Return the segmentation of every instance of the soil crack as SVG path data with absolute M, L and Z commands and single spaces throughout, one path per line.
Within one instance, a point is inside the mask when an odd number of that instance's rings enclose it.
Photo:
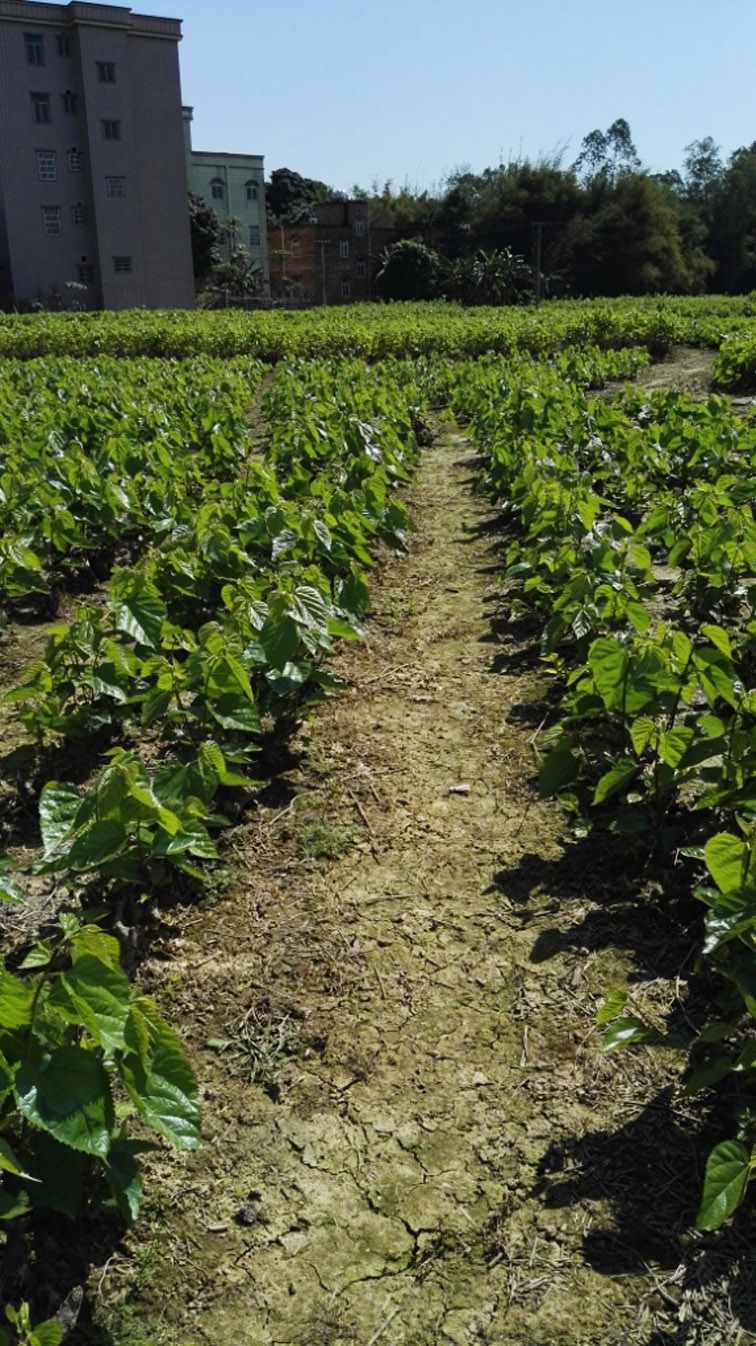
M 188 1313 L 179 1277 L 160 1276 L 160 1304 L 188 1342 L 199 1335 L 219 1346 L 324 1346 L 340 1343 L 437 1346 L 437 1342 L 585 1346 L 642 1340 L 643 1311 L 633 1336 L 628 1278 L 606 1276 L 583 1255 L 589 1232 L 612 1224 L 608 1203 L 594 1195 L 543 1203 L 544 1164 L 560 1142 L 576 1144 L 594 1127 L 595 1081 L 606 1076 L 589 1024 L 600 991 L 625 968 L 612 948 L 591 952 L 577 996 L 559 987 L 573 975 L 577 953 L 560 936 L 546 968 L 533 960 L 536 942 L 567 927 L 591 902 L 577 882 L 569 899 L 558 887 L 561 816 L 534 797 L 532 727 L 512 710 L 541 702 L 541 673 L 513 637 L 491 633 L 490 613 L 500 603 L 494 516 L 475 488 L 476 460 L 463 435 L 448 431 L 427 453 L 410 497 L 418 532 L 407 556 L 387 566 L 374 587 L 375 610 L 364 645 L 345 647 L 336 663 L 347 686 L 311 720 L 300 737 L 306 765 L 289 782 L 293 803 L 273 814 L 265 845 L 265 817 L 235 831 L 235 851 L 242 859 L 233 895 L 185 934 L 174 997 L 194 1026 L 203 1079 L 209 1079 L 207 1130 L 223 1143 L 178 1163 L 170 1225 L 195 1238 L 209 1200 L 220 1221 L 253 1189 L 263 1217 L 244 1237 L 255 1248 L 246 1270 L 234 1265 L 243 1237 L 231 1220 L 222 1251 L 199 1240 L 206 1283 L 201 1303 Z M 250 985 L 301 1014 L 298 1050 L 268 1064 L 275 1077 L 275 1099 L 233 1073 L 231 1061 L 205 1052 L 203 1043 L 248 1006 Z M 341 849 L 327 859 L 295 859 L 301 829 L 315 825 Z M 549 1114 L 531 1078 L 548 1071 Z M 397 1305 L 385 1302 L 388 1278 L 396 1283 Z M 548 1253 L 533 1267 L 533 1249 L 543 1243 Z

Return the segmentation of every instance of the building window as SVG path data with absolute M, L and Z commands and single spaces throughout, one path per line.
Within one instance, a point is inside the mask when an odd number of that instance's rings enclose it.
M 365 233 L 365 220 L 362 218 L 357 218 L 354 223 L 354 232 L 356 237 L 363 237 Z
M 115 84 L 116 80 L 116 70 L 115 63 L 109 62 L 97 61 L 96 65 L 98 82 L 102 83 Z
M 300 240 L 297 238 L 291 240 L 290 246 L 291 256 L 294 257 L 300 257 Z
M 364 261 L 358 261 L 356 264 L 356 276 L 359 278 L 365 278 L 366 274 L 366 265 Z
M 27 63 L 30 65 L 41 66 L 45 65 L 43 35 L 40 33 L 26 32 L 24 36 Z
M 72 221 L 74 225 L 85 225 L 87 222 L 87 207 L 82 203 L 80 202 L 72 207 Z
M 340 284 L 340 290 L 341 298 L 349 298 L 351 291 L 350 282 L 346 280 L 342 280 Z
M 91 264 L 79 264 L 77 270 L 78 280 L 80 283 L 87 284 L 92 283 L 94 279 L 94 266 Z
M 30 94 L 34 122 L 38 124 L 49 124 L 51 120 L 50 105 L 50 98 L 48 93 L 32 92 Z
M 246 199 L 249 201 L 258 201 L 258 185 L 253 181 L 251 180 L 246 182 L 245 187 Z
M 43 234 L 49 236 L 60 235 L 61 231 L 61 211 L 59 206 L 42 206 L 42 212 Z
M 103 139 L 107 141 L 121 141 L 121 124 L 120 120 L 108 119 L 101 120 Z
M 82 171 L 82 155 L 76 148 L 72 148 L 67 153 L 67 162 L 69 171 L 73 173 L 78 173 Z
M 56 152 L 51 150 L 36 150 L 36 156 L 37 176 L 44 181 L 55 181 L 57 177 Z
M 132 256 L 119 255 L 121 256 L 113 256 L 113 267 L 115 272 L 121 274 L 130 273 L 132 270 Z
M 67 34 L 58 34 L 56 37 L 56 44 L 58 55 L 63 56 L 70 56 L 71 52 L 71 37 Z
M 339 255 L 341 259 L 349 259 L 349 244 L 348 240 L 339 240 Z
M 61 96 L 63 110 L 64 114 L 71 115 L 75 114 L 77 110 L 77 96 L 68 89 Z
M 106 197 L 125 197 L 126 193 L 125 188 L 125 177 L 121 176 L 105 176 Z
M 261 230 L 259 226 L 255 225 L 251 225 L 249 228 L 249 245 L 255 247 L 259 247 L 261 243 Z
M 211 195 L 212 199 L 216 200 L 220 200 L 224 199 L 224 184 L 221 178 L 215 178 L 210 181 Z

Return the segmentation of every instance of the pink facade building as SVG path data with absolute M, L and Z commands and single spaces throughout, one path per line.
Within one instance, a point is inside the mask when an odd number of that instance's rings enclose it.
M 78 2 L 60 5 L 21 0 L 0 0 L 0 289 L 0 296 L 43 303 L 58 295 L 66 307 L 77 301 L 89 308 L 192 308 L 194 298 L 178 54 L 180 21 L 133 14 L 129 8 Z

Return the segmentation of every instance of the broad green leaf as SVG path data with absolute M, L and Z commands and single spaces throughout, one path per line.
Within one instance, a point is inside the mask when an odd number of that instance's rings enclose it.
M 0 1168 L 17 1176 L 24 1177 L 29 1177 L 9 1144 L 0 1137 Z
M 729 911 L 720 911 L 716 905 L 706 914 L 705 921 L 706 936 L 703 947 L 704 953 L 711 954 L 723 945 L 748 933 L 756 931 L 756 906 L 752 905 L 750 913 L 741 910 Z
M 138 1161 L 138 1154 L 155 1150 L 157 1147 L 148 1143 L 118 1138 L 112 1143 L 105 1166 L 106 1177 L 113 1197 L 113 1203 L 125 1222 L 130 1225 L 134 1223 L 139 1214 L 143 1191 Z
M 538 780 L 539 793 L 545 797 L 555 794 L 563 787 L 571 783 L 577 778 L 580 768 L 580 762 L 578 757 L 574 755 L 568 746 L 559 746 L 547 755 L 543 760 L 540 766 Z
M 659 758 L 666 764 L 672 767 L 677 767 L 684 757 L 694 738 L 694 731 L 692 727 L 679 727 L 668 730 L 660 736 L 658 748 Z
M 61 981 L 69 994 L 71 1003 L 93 1039 L 109 1054 L 126 1048 L 125 1031 L 130 1006 L 131 990 L 129 980 L 123 972 L 90 955 L 82 955 L 62 977 Z
M 32 1124 L 47 1132 L 61 1143 L 74 1149 L 102 1157 L 107 1155 L 113 1121 L 113 1111 L 107 1074 L 95 1055 L 78 1047 L 62 1046 L 48 1055 L 40 1053 L 20 1065 L 15 1078 L 14 1093 L 19 1111 Z
M 0 1220 L 8 1220 L 17 1218 L 28 1213 L 30 1206 L 29 1194 L 22 1189 L 12 1194 L 0 1188 Z
M 30 1339 L 30 1346 L 59 1346 L 64 1337 L 63 1327 L 57 1321 L 50 1319 L 40 1324 L 34 1325 Z
M 3 968 L 0 972 L 0 1027 L 12 1030 L 29 1025 L 34 994 L 32 985 L 14 976 Z
M 649 716 L 638 716 L 630 726 L 630 736 L 633 749 L 639 757 L 654 739 L 657 731 L 655 722 Z
M 732 649 L 730 637 L 724 629 L 716 625 L 708 624 L 704 624 L 701 628 L 702 634 L 720 651 L 730 660 L 732 657 Z
M 147 1122 L 176 1146 L 183 1149 L 197 1148 L 200 1143 L 200 1109 L 196 1079 L 176 1033 L 163 1021 L 153 1003 L 142 997 L 137 1004 L 132 1005 L 126 1036 L 131 1052 L 124 1060 L 121 1069 L 124 1084 L 136 1107 Z
M 223 728 L 233 730 L 239 730 L 251 735 L 258 733 L 260 729 L 260 717 L 256 706 L 243 696 L 229 693 L 218 697 L 208 704 L 208 710 L 213 720 Z
M 82 799 L 80 792 L 73 785 L 63 782 L 51 782 L 44 786 L 41 792 L 39 802 L 39 821 L 45 855 L 49 855 L 56 851 L 71 834 Z
M 0 1054 L 0 1104 L 10 1095 L 12 1090 L 14 1070 L 16 1069 L 17 1059 L 15 1052 L 9 1047 L 9 1053 L 13 1058 L 14 1063 L 13 1068 L 1 1051 Z
M 699 649 L 693 653 L 693 663 L 701 690 L 709 705 L 713 706 L 720 698 L 735 709 L 738 705 L 741 690 L 737 683 L 731 668 L 724 667 L 728 662 L 718 649 Z
M 254 695 L 249 678 L 242 664 L 232 654 L 227 653 L 223 661 L 228 669 L 233 679 L 245 696 L 250 702 L 254 702 Z
M 313 523 L 313 531 L 318 540 L 326 551 L 330 553 L 332 546 L 332 536 L 330 531 L 325 523 L 316 519 Z
M 288 662 L 295 658 L 300 648 L 300 638 L 296 623 L 290 616 L 275 617 L 270 615 L 264 624 L 259 635 L 259 642 L 271 667 L 280 670 Z
M 355 568 L 345 580 L 337 582 L 335 588 L 336 601 L 341 609 L 350 616 L 359 620 L 363 618 L 368 607 L 369 597 L 368 585 L 363 574 Z
M 600 637 L 592 643 L 589 651 L 588 660 L 597 688 L 608 708 L 619 708 L 622 703 L 622 689 L 627 667 L 628 657 L 627 649 L 618 642 L 608 637 Z
M 627 1003 L 628 993 L 624 988 L 613 988 L 605 998 L 596 1014 L 596 1023 L 600 1026 L 609 1022 L 618 1016 L 622 1011 Z
M 108 934 L 96 926 L 91 924 L 82 927 L 70 936 L 70 941 L 73 961 L 86 955 L 91 955 L 98 960 L 112 967 L 119 968 L 120 962 L 120 946 L 117 938 Z
M 734 1060 L 721 1054 L 709 1060 L 691 1072 L 684 1085 L 683 1092 L 686 1096 L 691 1096 L 702 1089 L 711 1087 L 733 1070 Z
M 693 647 L 691 640 L 684 632 L 678 629 L 672 632 L 672 647 L 675 655 L 679 663 L 684 666 L 688 663 L 692 655 Z
M 740 888 L 747 877 L 748 848 L 741 839 L 730 833 L 717 833 L 707 841 L 704 848 L 704 857 L 707 869 L 721 891 L 725 893 Z
M 649 550 L 643 545 L 636 542 L 631 542 L 628 546 L 627 551 L 628 563 L 636 570 L 646 571 L 650 568 L 651 562 L 651 556 Z
M 602 776 L 595 789 L 592 804 L 598 805 L 620 792 L 637 774 L 639 769 L 636 763 L 632 761 L 625 761 L 617 764 Z
M 210 859 L 217 859 L 218 854 L 217 849 L 205 826 L 197 819 L 187 819 L 177 834 L 170 835 L 159 830 L 155 839 L 153 848 L 155 855 L 174 856 L 189 853 L 199 858 Z
M 127 835 L 123 824 L 115 819 L 109 818 L 94 823 L 80 834 L 65 857 L 68 867 L 77 872 L 83 872 L 97 867 L 118 854 L 126 843 Z
M 642 634 L 649 630 L 651 623 L 651 619 L 648 610 L 644 607 L 642 603 L 636 600 L 629 600 L 626 605 L 626 613 L 635 630 Z
M 652 1042 L 658 1040 L 658 1034 L 637 1018 L 629 1016 L 614 1019 L 604 1036 L 602 1044 L 603 1051 L 607 1052 L 636 1043 Z
M 53 956 L 53 944 L 49 941 L 38 941 L 31 949 L 24 958 L 19 965 L 20 969 L 24 970 L 49 966 Z
M 165 716 L 171 702 L 173 694 L 171 690 L 156 689 L 147 696 L 142 706 L 141 723 L 143 727 L 148 727 Z
M 600 505 L 599 499 L 595 496 L 589 496 L 577 502 L 577 511 L 586 532 L 590 532 L 592 528 L 598 513 Z
M 155 586 L 141 578 L 130 590 L 112 599 L 110 604 L 116 629 L 128 635 L 139 644 L 151 649 L 156 649 L 159 645 L 162 626 L 167 614 L 166 608 Z
M 25 896 L 22 890 L 16 882 L 13 873 L 15 867 L 13 861 L 5 855 L 0 855 L 0 902 L 5 902 L 11 905 L 22 905 L 25 901 Z
M 713 1230 L 719 1228 L 741 1203 L 750 1176 L 751 1166 L 751 1157 L 747 1148 L 739 1141 L 730 1140 L 718 1144 L 709 1154 L 706 1165 L 703 1193 L 695 1227 L 700 1230 Z

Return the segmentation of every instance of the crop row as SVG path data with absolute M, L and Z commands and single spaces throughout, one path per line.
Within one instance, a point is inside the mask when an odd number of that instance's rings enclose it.
M 399 547 L 410 523 L 393 490 L 412 471 L 424 409 L 411 362 L 373 373 L 355 362 L 282 368 L 264 400 L 270 446 L 265 462 L 245 448 L 241 410 L 253 397 L 259 369 L 236 369 L 219 385 L 216 371 L 200 366 L 196 390 L 187 367 L 179 392 L 193 408 L 164 455 L 163 438 L 174 434 L 170 410 L 130 443 L 138 461 L 148 463 L 161 501 L 160 526 L 142 534 L 134 563 L 115 567 L 105 586 L 50 630 L 46 649 L 9 696 L 31 738 L 14 753 L 14 770 L 39 775 L 50 742 L 63 754 L 78 739 L 95 759 L 86 785 L 47 780 L 39 796 L 40 850 L 30 872 L 41 879 L 51 874 L 67 894 L 56 937 L 38 942 L 19 965 L 0 977 L 0 1215 L 11 1218 L 41 1204 L 71 1215 L 99 1199 L 133 1219 L 140 1197 L 138 1156 L 145 1143 L 128 1138 L 128 1116 L 134 1112 L 175 1145 L 199 1143 L 197 1086 L 178 1039 L 147 999 L 137 994 L 118 965 L 118 942 L 82 912 L 94 904 L 122 916 L 177 879 L 201 884 L 204 863 L 217 857 L 216 834 L 226 824 L 222 801 L 254 786 L 253 762 L 265 735 L 285 735 L 299 713 L 334 684 L 322 661 L 339 637 L 356 637 L 367 602 L 366 572 L 378 546 Z M 93 410 L 80 462 L 99 456 L 111 435 L 109 399 L 104 395 L 101 437 Z M 0 876 L 6 900 L 21 900 L 28 877 L 6 858 Z M 48 465 L 42 452 L 32 461 L 43 484 Z M 124 396 L 128 416 L 139 404 L 138 390 Z M 141 488 L 132 499 L 136 511 L 148 492 Z M 99 473 L 102 493 L 113 488 L 105 473 Z
M 716 1228 L 742 1201 L 756 1154 L 753 1103 L 756 1080 L 756 788 L 756 490 L 756 421 L 736 418 L 722 396 L 698 403 L 676 393 L 627 390 L 610 401 L 588 399 L 581 388 L 547 370 L 496 369 L 494 361 L 457 386 L 452 402 L 487 458 L 487 482 L 509 521 L 510 541 L 506 552 L 507 600 L 512 617 L 537 623 L 542 656 L 562 687 L 559 720 L 542 736 L 541 791 L 559 796 L 579 837 L 595 828 L 637 839 L 662 869 L 676 859 L 687 864 L 689 884 L 704 908 L 702 962 L 711 998 L 703 1025 L 685 1038 L 628 1008 L 626 992 L 613 992 L 601 1012 L 607 1050 L 639 1041 L 688 1051 L 687 1093 L 710 1089 L 726 1078 L 735 1102 L 732 1133 L 709 1154 L 698 1219 L 700 1229 Z
M 51 359 L 0 364 L 0 608 L 51 613 L 58 593 L 79 586 L 89 587 L 107 576 L 115 558 L 134 559 L 174 528 L 183 510 L 186 516 L 235 477 L 248 454 L 249 430 L 246 416 L 264 367 L 248 358 L 226 363 L 205 359 L 171 366 L 168 379 L 164 363 L 147 360 L 125 361 L 103 358 L 96 360 Z
M 755 311 L 751 296 L 723 298 L 633 299 L 597 301 L 551 301 L 539 308 L 463 309 L 453 304 L 358 305 L 301 312 L 155 312 L 0 315 L 0 357 L 26 360 L 41 356 L 193 358 L 201 354 L 225 359 L 244 355 L 270 363 L 295 357 L 316 359 L 361 357 L 370 360 L 438 355 L 464 360 L 488 353 L 545 355 L 572 345 L 597 344 L 606 348 L 642 344 L 658 356 L 678 342 L 717 348 L 726 333 L 749 327 Z

